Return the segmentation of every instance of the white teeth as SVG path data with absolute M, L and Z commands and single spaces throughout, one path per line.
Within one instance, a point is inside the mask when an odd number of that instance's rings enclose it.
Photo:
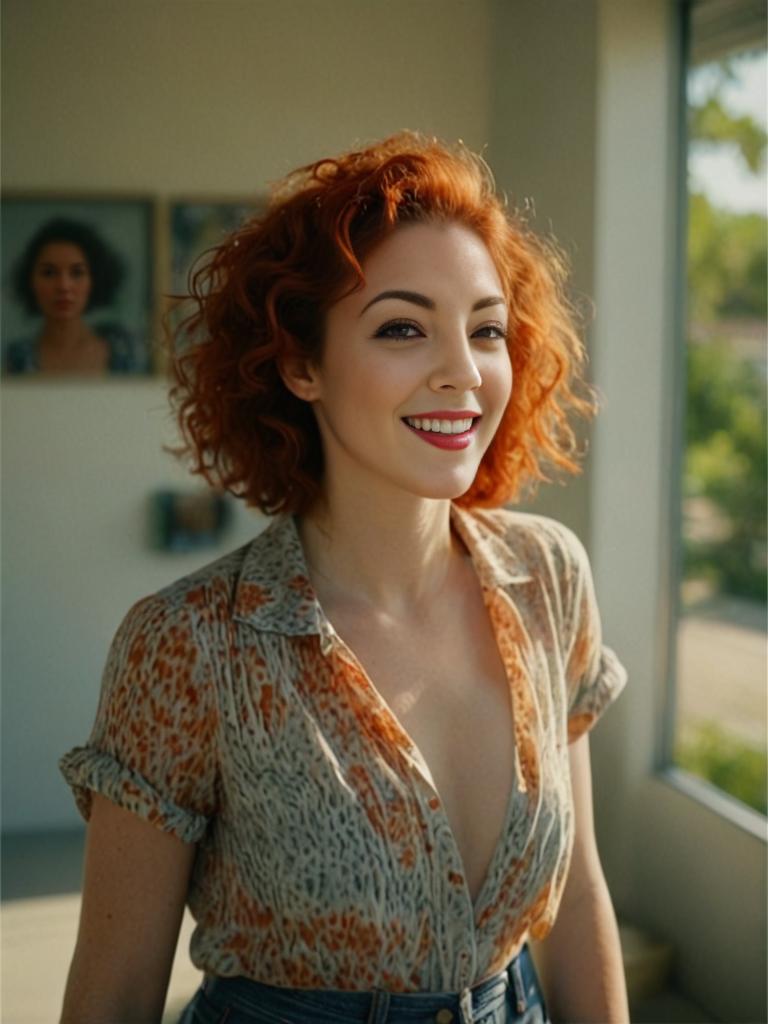
M 446 419 L 441 420 L 435 419 L 426 419 L 406 417 L 406 422 L 417 429 L 433 432 L 437 432 L 445 434 L 458 434 L 463 433 L 471 429 L 473 421 L 472 418 L 451 421 Z

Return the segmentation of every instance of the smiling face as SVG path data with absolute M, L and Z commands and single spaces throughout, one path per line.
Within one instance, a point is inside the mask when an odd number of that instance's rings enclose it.
M 35 263 L 32 275 L 32 288 L 40 311 L 46 319 L 61 321 L 77 319 L 85 312 L 92 287 L 92 281 L 89 266 L 81 248 L 72 242 L 49 242 L 42 247 Z
M 500 422 L 512 390 L 512 368 L 506 343 L 507 309 L 499 276 L 483 241 L 461 224 L 422 223 L 400 227 L 364 260 L 365 287 L 341 299 L 327 312 L 321 366 L 305 368 L 305 375 L 286 377 L 288 387 L 313 405 L 323 444 L 327 475 L 341 494 L 346 486 L 379 490 L 384 485 L 427 498 L 455 498 L 467 491 Z

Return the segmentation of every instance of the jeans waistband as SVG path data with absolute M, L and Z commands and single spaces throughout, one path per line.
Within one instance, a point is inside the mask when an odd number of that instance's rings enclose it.
M 459 1024 L 469 1024 L 505 1003 L 508 988 L 512 990 L 516 1011 L 522 1018 L 528 1006 L 541 996 L 534 966 L 527 944 L 507 967 L 477 984 L 460 992 L 439 992 L 391 993 L 378 989 L 366 992 L 361 991 L 279 988 L 245 978 L 206 977 L 202 987 L 209 999 L 245 1013 L 254 1012 L 265 1006 L 291 1020 L 334 1021 L 367 1024 L 384 1024 L 389 1019 L 416 1019 L 425 1015 L 438 1015 L 442 1009 L 444 1020 L 452 1020 Z

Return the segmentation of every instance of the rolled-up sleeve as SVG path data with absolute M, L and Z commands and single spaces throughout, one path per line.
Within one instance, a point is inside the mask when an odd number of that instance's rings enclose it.
M 60 770 L 72 789 L 79 811 L 88 820 L 94 791 L 153 824 L 187 842 L 200 840 L 215 809 L 216 795 L 218 714 L 215 692 L 215 660 L 203 617 L 193 603 L 175 603 L 159 594 L 139 602 L 127 614 L 114 637 L 103 674 L 99 704 L 93 729 L 86 745 L 73 748 L 60 759 Z
M 568 699 L 568 742 L 573 742 L 590 729 L 619 695 L 627 683 L 627 673 L 614 651 L 603 644 L 601 623 L 590 565 L 583 546 L 575 534 L 567 531 L 569 553 L 564 602 L 566 613 L 566 649 L 565 664 Z

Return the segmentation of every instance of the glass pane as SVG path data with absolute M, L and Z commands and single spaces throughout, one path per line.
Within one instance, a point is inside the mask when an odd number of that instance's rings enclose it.
M 688 288 L 686 346 L 687 381 L 682 522 L 683 560 L 677 640 L 677 709 L 674 762 L 766 814 L 766 710 L 768 688 L 766 650 L 766 378 L 767 197 L 765 167 L 766 139 L 766 49 L 761 47 L 688 68 Z

